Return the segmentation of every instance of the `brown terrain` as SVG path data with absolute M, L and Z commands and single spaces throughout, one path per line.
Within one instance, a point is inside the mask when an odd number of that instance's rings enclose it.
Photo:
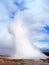
M 32 59 L 9 59 L 5 56 L 0 56 L 0 65 L 49 65 L 49 58 L 45 59 L 41 59 L 37 61 L 36 61 Z

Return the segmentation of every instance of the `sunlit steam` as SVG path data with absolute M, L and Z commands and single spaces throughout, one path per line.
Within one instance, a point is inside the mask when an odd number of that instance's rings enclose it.
M 28 38 L 28 31 L 29 33 L 28 29 L 27 29 L 23 26 L 22 21 L 21 13 L 19 12 L 16 16 L 15 14 L 14 22 L 10 24 L 12 25 L 9 26 L 9 33 L 13 35 L 13 37 L 15 48 L 15 54 L 13 54 L 11 58 L 18 59 L 36 59 L 47 58 L 47 56 L 43 54 L 40 50 L 33 45 L 31 45 L 31 43 Z

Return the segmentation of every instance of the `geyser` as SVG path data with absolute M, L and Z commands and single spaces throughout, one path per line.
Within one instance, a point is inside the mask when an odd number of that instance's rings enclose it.
M 13 56 L 9 58 L 20 59 L 36 59 L 47 58 L 47 56 L 43 54 L 40 50 L 33 45 L 31 45 L 31 43 L 28 38 L 28 30 L 23 26 L 22 21 L 21 14 L 19 12 L 16 16 L 15 14 L 14 22 L 10 24 L 12 25 L 9 26 L 9 33 L 13 35 L 13 37 L 15 48 L 15 54 L 11 55 Z

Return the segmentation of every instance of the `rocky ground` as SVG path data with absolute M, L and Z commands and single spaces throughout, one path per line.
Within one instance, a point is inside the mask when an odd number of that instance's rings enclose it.
M 0 65 L 49 65 L 49 58 L 45 59 L 40 59 L 39 61 L 35 61 L 31 59 L 27 60 L 29 59 L 19 59 L 21 60 L 17 59 L 9 59 L 5 56 L 0 56 Z

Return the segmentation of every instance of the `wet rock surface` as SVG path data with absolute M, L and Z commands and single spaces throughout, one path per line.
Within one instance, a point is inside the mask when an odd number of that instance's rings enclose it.
M 32 59 L 8 59 L 7 57 L 1 56 L 0 57 L 0 65 L 49 65 L 49 58 L 45 59 L 41 59 L 37 61 L 36 61 Z

